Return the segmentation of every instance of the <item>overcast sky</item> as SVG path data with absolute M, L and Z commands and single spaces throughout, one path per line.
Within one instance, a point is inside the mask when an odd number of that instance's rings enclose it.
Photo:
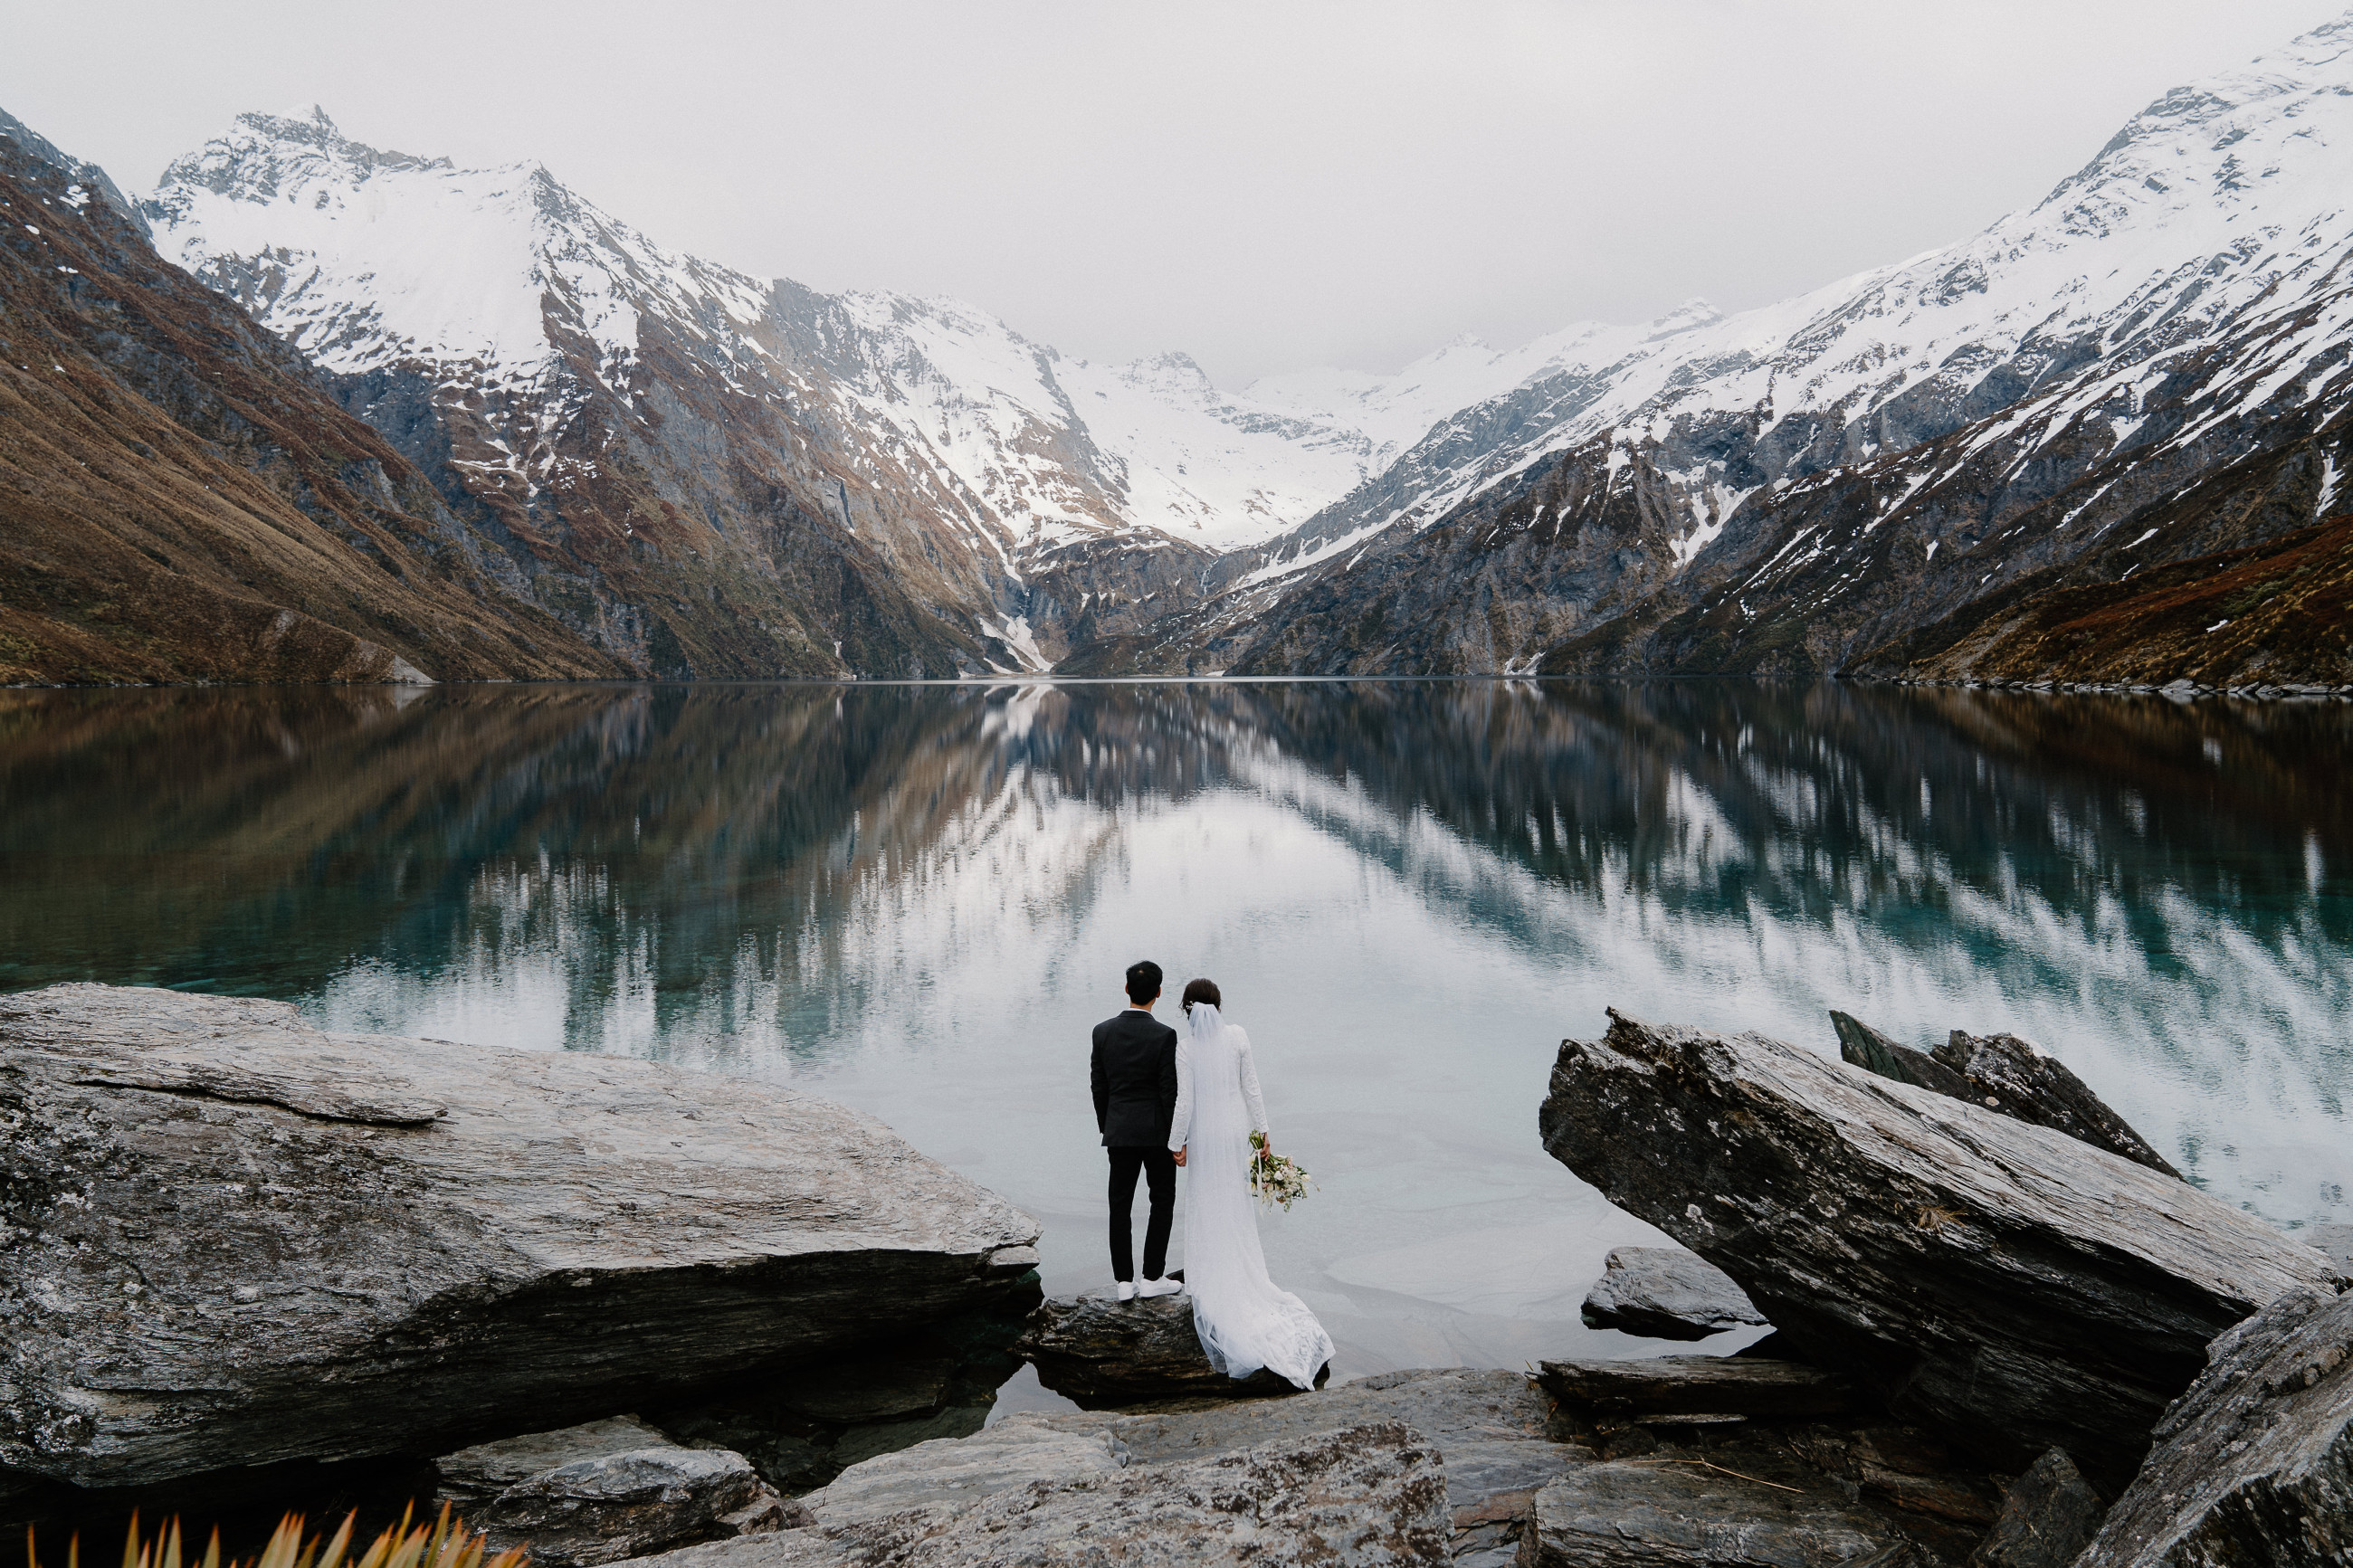
M 470 164 L 539 159 L 567 184 L 670 247 L 828 289 L 878 287 L 962 296 L 1066 353 L 1114 360 L 1182 348 L 1229 387 L 1266 372 L 1324 363 L 1388 371 L 1461 332 L 1513 343 L 1581 319 L 1647 320 L 1695 295 L 1737 310 L 1955 239 L 2043 195 L 2165 88 L 2236 64 L 2345 9 L 2343 0 L 1559 0 L 1554 3 L 929 4 L 646 4 L 315 0 L 0 2 L 0 105 L 142 195 L 170 159 L 220 132 L 236 111 L 320 102 L 354 139 Z

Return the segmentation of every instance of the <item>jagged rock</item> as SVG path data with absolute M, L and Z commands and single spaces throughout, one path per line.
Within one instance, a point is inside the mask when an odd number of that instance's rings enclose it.
M 1121 1563 L 1124 1568 L 1239 1561 L 1277 1568 L 1293 1564 L 1361 1568 L 1446 1564 L 1451 1525 L 1438 1452 L 1398 1422 L 1316 1431 L 1193 1460 L 1145 1464 L 991 1491 L 963 1506 L 934 1506 L 678 1551 L 651 1560 L 665 1568 L 786 1568 L 802 1563 L 854 1563 L 861 1568 L 987 1568 L 1040 1563 Z
M 1855 1413 L 1861 1405 L 1855 1388 L 1846 1379 L 1811 1366 L 1783 1361 L 1728 1357 L 1681 1356 L 1625 1360 L 1545 1360 L 1539 1364 L 1539 1382 L 1564 1405 L 1631 1417 L 1704 1414 L 1785 1418 L 1825 1417 Z
M 1582 1303 L 1581 1318 L 1588 1327 L 1616 1329 L 1637 1335 L 1672 1340 L 1701 1340 L 1732 1329 L 1764 1325 L 1767 1321 L 1726 1274 L 1682 1248 L 1621 1247 L 1609 1253 L 1603 1276 Z
M 1648 1024 L 1614 1011 L 1606 1042 L 1563 1042 L 1539 1121 L 1546 1148 L 1620 1205 L 1657 1226 L 1736 1279 L 1800 1359 L 1853 1373 L 1877 1389 L 1898 1416 L 1954 1430 L 1999 1464 L 2021 1468 L 2050 1447 L 2065 1447 L 2096 1484 L 2130 1474 L 2166 1402 L 2196 1377 L 2211 1338 L 2279 1294 L 2333 1279 L 2321 1256 L 2189 1186 L 2056 1131 L 1862 1072 L 1777 1040 Z
M 1956 1029 L 1934 1055 L 1937 1062 L 1964 1077 L 1974 1098 L 1990 1109 L 2038 1125 L 2050 1127 L 2100 1148 L 2178 1178 L 2180 1173 L 2063 1064 L 2022 1037 L 2005 1034 L 1978 1037 Z
M 1931 1055 L 1905 1047 L 1849 1015 L 1833 1009 L 1830 1015 L 1839 1037 L 1842 1059 L 1880 1076 L 1962 1100 L 2033 1124 L 2051 1127 L 2100 1148 L 2178 1177 L 2180 1173 L 2062 1063 L 2018 1036 L 1974 1037 L 1957 1029 Z
M 1184 1294 L 1121 1302 L 1107 1293 L 1047 1300 L 1037 1308 L 1017 1351 L 1037 1368 L 1040 1384 L 1086 1407 L 1096 1408 L 1180 1396 L 1249 1397 L 1288 1394 L 1299 1392 L 1279 1375 L 1264 1370 L 1240 1381 L 1217 1372 L 1202 1351 L 1193 1324 L 1191 1299 Z
M 2102 1568 L 2179 1568 L 2231 1563 L 2258 1563 L 2285 1568 L 2353 1562 L 2353 1296 L 2301 1290 L 2282 1296 L 2214 1342 L 2209 1369 L 2163 1416 L 2149 1459 L 2117 1500 L 2082 1562 Z
M 2105 1507 L 2063 1449 L 2050 1449 L 2008 1489 L 2000 1513 L 1989 1534 L 1970 1559 L 1970 1568 L 2070 1568 L 2098 1530 Z
M 1961 1099 L 1974 1099 L 1968 1079 L 1929 1055 L 1907 1047 L 1846 1013 L 1831 1009 L 1830 1016 L 1838 1037 L 1843 1060 L 1880 1076 Z
M 1545 1487 L 1535 1498 L 1533 1522 L 1517 1559 L 1523 1568 L 1820 1568 L 1837 1563 L 1872 1564 L 1872 1568 L 1931 1568 L 1932 1563 L 1883 1519 L 1852 1504 L 1829 1485 L 1801 1489 L 1737 1475 L 1704 1463 L 1626 1461 L 1587 1466 Z
M 521 1410 L 541 1424 L 601 1415 L 666 1390 L 686 1389 L 1033 1289 L 1035 1224 L 983 1189 L 920 1155 L 871 1118 L 798 1091 L 646 1062 L 318 1032 L 281 1002 L 74 984 L 0 998 L 0 1108 L 9 1247 L 0 1257 L 0 1315 L 8 1324 L 0 1465 L 79 1484 L 137 1484 L 226 1467 L 421 1450 L 511 1431 Z
M 477 1446 L 436 1460 L 442 1482 L 437 1498 L 485 1536 L 492 1551 L 527 1545 L 533 1562 L 559 1568 L 609 1563 L 712 1539 L 727 1538 L 785 1527 L 787 1507 L 740 1453 L 681 1447 L 630 1416 Z

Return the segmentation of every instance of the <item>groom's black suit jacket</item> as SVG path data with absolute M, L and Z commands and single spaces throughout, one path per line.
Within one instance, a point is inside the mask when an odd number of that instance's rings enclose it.
M 1177 1095 L 1176 1032 L 1140 1009 L 1130 1008 L 1095 1026 L 1092 1035 L 1091 1078 L 1094 1105 L 1104 1147 L 1166 1148 Z

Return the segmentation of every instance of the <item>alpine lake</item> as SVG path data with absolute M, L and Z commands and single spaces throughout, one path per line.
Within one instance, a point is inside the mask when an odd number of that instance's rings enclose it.
M 1149 956 L 1170 981 L 1212 976 L 1255 1042 L 1277 1148 L 1308 1167 L 1316 1189 L 1261 1225 L 1271 1271 L 1318 1311 L 1340 1348 L 1333 1373 L 1683 1349 L 1582 1326 L 1577 1306 L 1614 1246 L 1663 1242 L 1543 1152 L 1535 1116 L 1559 1039 L 1604 1030 L 1606 1012 L 1773 1036 L 1835 1054 L 1831 1007 L 1926 1048 L 1953 1028 L 2021 1033 L 2061 1058 L 2202 1188 L 2292 1229 L 2353 1219 L 2353 706 L 1748 682 L 1357 681 L 1044 682 L 364 687 L 0 691 L 0 990 L 79 979 L 288 998 L 325 1027 L 546 1050 L 620 1053 L 787 1082 L 855 1105 L 1039 1218 L 1049 1294 L 1104 1285 L 1103 1173 L 1088 1088 L 1089 1028 L 1118 1008 L 1124 967 Z M 1025 1372 L 1002 1390 L 999 1410 L 1057 1402 Z

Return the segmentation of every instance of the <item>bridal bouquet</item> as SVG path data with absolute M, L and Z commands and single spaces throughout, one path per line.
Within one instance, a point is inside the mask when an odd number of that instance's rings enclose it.
M 1254 1131 L 1249 1136 L 1253 1153 L 1249 1178 L 1251 1194 L 1269 1208 L 1279 1205 L 1286 1210 L 1306 1192 L 1312 1184 L 1308 1173 L 1288 1157 L 1275 1154 L 1269 1149 L 1265 1133 Z

